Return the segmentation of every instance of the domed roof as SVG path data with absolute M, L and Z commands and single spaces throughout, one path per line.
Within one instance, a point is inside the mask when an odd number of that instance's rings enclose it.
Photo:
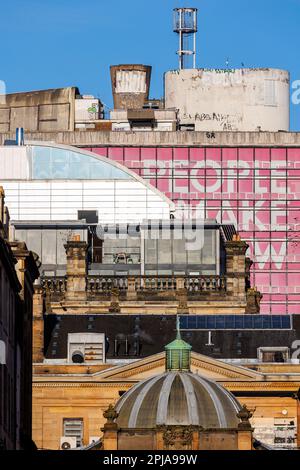
M 236 415 L 242 407 L 231 393 L 217 383 L 187 371 L 169 371 L 138 383 L 122 396 L 115 407 L 119 415 L 116 421 L 119 428 L 153 428 L 159 425 L 196 425 L 205 428 L 236 428 L 240 422 Z

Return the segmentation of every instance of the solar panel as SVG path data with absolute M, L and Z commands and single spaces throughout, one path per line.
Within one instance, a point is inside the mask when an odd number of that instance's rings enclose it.
M 285 328 L 290 329 L 291 327 L 291 317 L 287 315 L 282 317 L 282 326 L 283 330 Z
M 207 328 L 210 329 L 216 329 L 216 320 L 215 316 L 212 316 L 207 318 Z
M 268 329 L 272 328 L 272 324 L 271 320 L 272 320 L 271 316 L 263 316 L 262 320 L 263 326 L 264 329 Z
M 235 319 L 235 329 L 243 329 L 244 327 L 244 318 L 239 316 L 236 316 Z
M 273 316 L 272 318 L 273 328 L 282 328 L 281 316 Z
M 221 316 L 216 317 L 216 329 L 224 329 L 225 327 L 225 319 L 223 315 L 219 315 Z
M 197 328 L 200 329 L 207 329 L 207 318 L 208 317 L 200 315 L 202 316 L 198 316 L 197 321 Z
M 197 317 L 195 316 L 193 316 L 188 319 L 189 329 L 196 329 L 197 327 Z
M 234 317 L 230 315 L 229 315 L 225 317 L 225 329 L 233 329 L 234 327 Z
M 244 324 L 244 328 L 247 329 L 253 329 L 253 320 L 252 315 L 247 315 L 246 317 L 245 315 Z
M 262 316 L 256 316 L 254 317 L 253 318 L 253 328 L 256 329 L 263 329 L 263 327 Z
M 290 316 L 286 315 L 282 316 L 282 315 L 273 316 L 269 315 L 191 315 L 187 316 L 180 316 L 180 326 L 182 330 L 214 330 L 235 329 L 239 330 L 244 329 L 252 330 L 251 329 L 265 330 L 276 329 L 290 329 L 292 324 Z
M 180 319 L 180 328 L 183 329 L 188 329 L 188 317 L 181 316 Z

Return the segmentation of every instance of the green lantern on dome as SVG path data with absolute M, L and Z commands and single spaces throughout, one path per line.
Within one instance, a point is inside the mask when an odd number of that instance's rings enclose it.
M 175 340 L 165 346 L 166 354 L 166 370 L 171 371 L 190 371 L 190 359 L 192 346 L 190 345 L 181 338 L 180 327 L 179 316 L 177 316 L 177 335 Z

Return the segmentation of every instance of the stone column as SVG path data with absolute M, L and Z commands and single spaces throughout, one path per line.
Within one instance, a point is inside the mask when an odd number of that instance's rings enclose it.
M 192 446 L 192 450 L 201 450 L 199 449 L 200 445 L 200 441 L 199 430 L 194 430 L 193 433 Z
M 66 291 L 66 299 L 86 300 L 86 287 L 87 265 L 87 250 L 88 246 L 85 241 L 80 241 L 80 237 L 75 236 L 72 240 L 68 241 L 64 246 L 66 251 L 67 259 L 67 265 L 66 276 L 67 280 Z
M 111 299 L 109 308 L 109 312 L 112 313 L 120 313 L 121 309 L 120 308 L 119 299 L 119 295 L 120 293 L 118 288 L 112 288 L 110 295 Z
M 136 285 L 135 278 L 133 277 L 128 277 L 128 281 L 127 296 L 127 300 L 136 300 L 137 298 Z
M 177 314 L 187 314 L 189 313 L 188 306 L 188 301 L 187 290 L 185 287 L 185 279 L 183 278 L 176 278 L 176 298 L 178 302 L 177 310 Z
M 234 235 L 232 240 L 225 243 L 226 257 L 226 265 L 227 287 L 227 291 L 234 296 L 241 299 L 245 299 L 246 293 L 246 279 L 247 275 L 246 268 L 246 259 L 245 255 L 247 250 L 249 246 L 245 241 L 242 241 L 239 235 Z
M 253 442 L 252 431 L 238 431 L 238 450 L 240 451 L 244 450 L 245 451 L 253 450 Z
M 44 309 L 44 299 L 43 290 L 40 285 L 36 285 L 34 290 L 33 303 L 33 363 L 39 363 L 43 362 L 44 358 L 44 321 L 43 317 Z
M 155 450 L 165 450 L 164 440 L 163 435 L 163 430 L 161 428 L 157 428 L 156 431 L 156 436 L 155 434 L 156 440 L 156 446 Z

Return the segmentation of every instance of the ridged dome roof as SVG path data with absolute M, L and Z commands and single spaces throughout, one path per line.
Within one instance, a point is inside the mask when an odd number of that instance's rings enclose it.
M 237 414 L 241 407 L 239 403 L 231 393 L 217 383 L 190 372 L 174 371 L 169 371 L 138 383 L 122 396 L 116 406 L 116 410 L 119 414 L 117 421 L 119 428 L 153 428 L 158 425 L 197 425 L 207 429 L 230 428 L 236 428 L 239 422 Z

